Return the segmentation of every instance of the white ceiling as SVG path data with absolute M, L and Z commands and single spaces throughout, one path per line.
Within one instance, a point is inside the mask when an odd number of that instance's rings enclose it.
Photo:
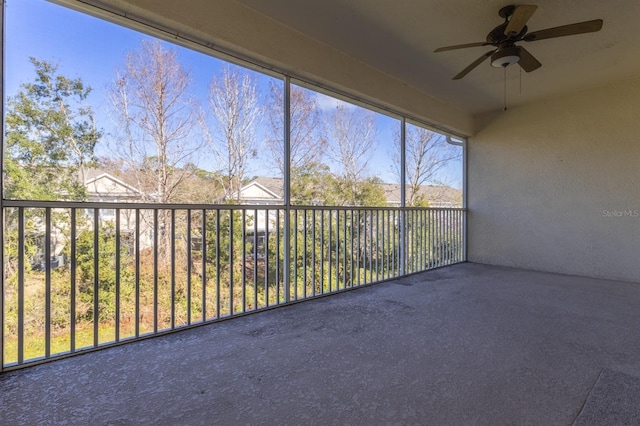
M 473 114 L 500 109 L 503 104 L 504 76 L 502 69 L 492 68 L 487 60 L 460 81 L 450 79 L 484 53 L 490 50 L 491 46 L 435 53 L 436 47 L 482 41 L 490 30 L 504 21 L 498 15 L 499 8 L 513 3 L 502 0 L 259 0 L 235 0 L 242 4 L 374 67 L 398 78 L 462 110 Z M 525 4 L 537 5 L 538 9 L 528 23 L 529 32 L 593 19 L 604 19 L 603 29 L 599 32 L 522 44 L 542 63 L 542 67 L 531 73 L 520 72 L 518 65 L 507 68 L 507 104 L 513 106 L 640 75 L 640 0 L 534 0 Z

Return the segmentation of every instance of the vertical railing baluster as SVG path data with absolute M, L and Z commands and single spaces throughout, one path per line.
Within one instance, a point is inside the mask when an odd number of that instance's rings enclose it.
M 387 278 L 391 278 L 395 276 L 393 268 L 393 256 L 395 244 L 395 228 L 392 221 L 393 209 L 386 210 L 386 230 L 385 234 L 387 238 L 386 243 L 386 258 L 385 260 L 387 272 Z
M 375 231 L 376 237 L 376 281 L 380 281 L 380 239 L 379 241 L 380 235 L 380 223 L 378 215 L 379 210 L 376 209 L 376 233 Z
M 440 266 L 444 266 L 446 263 L 446 225 L 444 212 L 441 208 L 439 211 L 440 217 L 439 221 L 440 223 L 440 236 L 442 249 L 441 250 L 442 254 L 441 255 L 441 262 Z
M 265 213 L 265 217 L 264 226 L 265 230 L 264 237 L 264 279 L 265 307 L 270 307 L 269 282 L 269 234 L 270 232 L 269 225 L 271 210 L 266 208 Z
M 455 212 L 454 210 L 455 223 L 454 227 L 455 233 L 455 243 L 456 241 L 455 248 L 456 248 L 455 253 L 455 261 L 456 263 L 460 262 L 459 249 L 460 245 L 459 240 L 460 235 L 459 232 L 460 218 L 460 214 L 459 216 L 460 211 L 456 210 Z
M 438 236 L 439 244 L 438 243 L 439 250 L 439 262 L 438 266 L 440 267 L 443 266 L 444 262 L 444 246 L 443 229 L 442 210 L 438 210 L 438 221 L 437 219 L 438 226 L 438 230 L 439 238 Z
M 456 222 L 455 226 L 456 234 L 456 263 L 460 262 L 460 211 L 456 210 L 455 214 Z
M 451 251 L 450 246 L 451 242 L 450 237 L 450 210 L 446 210 L 444 213 L 445 217 L 445 221 L 446 227 L 445 226 L 446 252 L 446 264 L 451 264 L 451 255 L 450 257 Z
M 51 354 L 51 234 L 52 230 L 51 223 L 51 208 L 47 207 L 45 210 L 45 358 L 49 358 Z
M 115 212 L 115 341 L 120 342 L 120 317 L 121 273 L 121 244 L 120 237 L 121 239 L 120 225 L 121 227 L 120 218 L 120 209 L 116 207 Z
M 450 251 L 449 246 L 450 242 L 449 237 L 449 213 L 448 209 L 443 211 L 444 220 L 445 228 L 444 226 L 445 240 L 445 245 L 446 249 L 445 254 L 445 265 L 449 264 L 450 262 L 450 255 L 449 257 Z
M 424 228 L 424 270 L 428 270 L 430 266 L 430 250 L 429 239 L 430 235 L 429 230 L 429 208 L 425 208 L 424 213 L 424 220 L 422 225 Z
M 19 207 L 18 210 L 18 322 L 17 326 L 18 338 L 18 364 L 22 364 L 24 361 L 24 317 L 25 295 L 24 291 L 25 283 L 25 238 L 24 217 L 25 213 L 23 207 Z
M 233 236 L 234 228 L 233 224 L 234 216 L 234 210 L 229 208 L 229 219 L 230 217 L 229 226 L 229 289 L 229 315 L 233 315 L 234 311 L 233 297 L 234 281 L 234 276 L 233 269 L 234 263 Z
M 436 268 L 438 264 L 438 260 L 439 254 L 437 236 L 438 238 L 437 227 L 437 216 L 438 210 L 431 210 L 431 219 L 432 241 L 432 249 L 433 255 L 432 262 L 432 268 Z
M 385 222 L 385 210 L 380 209 L 378 212 L 378 228 L 379 248 L 378 246 L 379 253 L 378 257 L 380 274 L 380 279 L 385 281 L 387 272 L 386 269 L 386 245 Z
M 316 210 L 312 208 L 312 248 L 311 252 L 312 260 L 312 295 L 315 296 L 316 294 L 316 248 L 317 244 L 316 237 Z
M 186 243 L 187 261 L 186 294 L 186 302 L 187 316 L 186 321 L 187 325 L 191 325 L 191 317 L 192 311 L 191 304 L 192 294 L 191 296 L 192 287 L 192 283 L 191 281 L 193 257 L 192 248 L 192 210 L 187 208 L 186 215 Z
M 415 257 L 415 263 L 414 272 L 422 271 L 422 238 L 421 217 L 422 209 L 414 210 L 414 214 L 415 240 L 416 240 L 415 244 L 416 248 Z
M 417 209 L 412 212 L 413 214 L 414 239 L 414 252 L 413 271 L 411 272 L 416 272 L 420 270 L 420 243 L 421 239 L 420 220 L 420 211 L 421 210 Z
M 423 254 L 423 258 L 422 269 L 427 271 L 428 267 L 428 263 L 429 259 L 428 252 L 428 234 L 429 236 L 428 229 L 428 210 L 424 209 L 422 213 L 422 223 L 421 225 L 423 229 L 423 250 L 422 248 Z
M 434 211 L 430 209 L 429 212 L 429 251 L 430 255 L 429 264 L 430 269 L 434 267 L 435 258 L 434 233 L 434 221 L 433 217 L 434 215 Z
M 93 233 L 93 265 L 94 269 L 93 298 L 93 346 L 96 347 L 99 345 L 99 254 L 99 215 L 100 211 L 98 208 L 94 208 Z
M 325 210 L 320 210 L 320 251 L 320 293 L 324 295 L 324 272 L 325 268 L 324 263 L 324 224 L 325 220 L 324 218 L 325 214 Z
M 349 268 L 350 276 L 349 281 L 350 287 L 354 287 L 354 264 L 353 259 L 354 261 L 354 216 L 355 210 L 351 209 L 350 212 L 350 230 L 349 234 L 350 240 L 350 253 Z
M 303 227 L 304 231 L 303 238 L 303 298 L 306 299 L 307 297 L 307 276 L 308 272 L 307 263 L 307 240 L 308 242 L 307 233 L 307 209 L 303 209 Z
M 220 230 L 221 232 L 220 223 L 220 209 L 216 209 L 216 240 L 215 244 L 216 266 L 216 318 L 221 318 L 221 278 L 220 249 Z
M 207 246 L 206 236 L 207 237 L 206 229 L 207 231 L 207 213 L 206 209 L 202 209 L 201 236 L 202 234 L 202 266 L 201 264 L 202 272 L 202 281 L 201 279 L 202 287 L 201 295 L 202 299 L 202 321 L 205 322 L 206 320 L 207 306 L 206 300 L 207 301 Z
M 258 277 L 258 253 L 257 249 L 258 243 L 258 210 L 254 209 L 254 232 L 253 255 L 253 270 L 254 292 L 254 310 L 258 310 L 258 283 L 257 285 Z
M 421 243 L 421 247 L 420 251 L 421 255 L 420 270 L 423 271 L 426 269 L 426 235 L 427 235 L 425 227 L 426 219 L 426 210 L 422 209 L 420 212 L 420 218 L 421 240 L 420 238 Z
M 405 213 L 405 247 L 406 245 L 404 263 L 405 273 L 412 273 L 413 249 L 413 230 L 414 232 L 412 220 L 413 210 L 406 210 Z
M 361 227 L 362 229 L 361 220 L 361 210 L 357 208 L 357 221 L 356 219 L 357 227 L 357 251 L 356 255 L 357 265 L 357 284 L 358 286 L 362 284 L 361 263 L 362 258 L 361 235 Z
M 298 269 L 297 265 L 298 257 L 298 243 L 297 245 L 298 237 L 298 210 L 292 208 L 289 212 L 294 215 L 293 217 L 293 229 L 290 238 L 293 238 L 293 252 L 290 258 L 291 265 L 289 269 L 293 268 L 293 278 L 289 286 L 293 285 L 293 290 L 294 296 L 293 300 L 298 300 Z
M 170 279 L 171 281 L 171 309 L 170 328 L 175 330 L 176 303 L 175 305 L 176 295 L 176 249 L 175 245 L 176 237 L 176 210 L 171 208 L 171 262 L 170 271 L 171 275 Z
M 276 209 L 275 231 L 276 237 L 275 245 L 276 245 L 275 281 L 276 285 L 275 287 L 276 295 L 276 304 L 280 304 L 280 263 L 281 265 L 280 256 L 280 209 Z
M 159 210 L 155 207 L 153 210 L 153 218 L 154 222 L 153 229 L 153 249 L 154 247 L 153 256 L 153 328 L 155 334 L 158 330 L 158 292 L 159 288 L 158 283 L 159 268 L 158 267 L 160 247 L 159 246 Z
M 329 231 L 328 236 L 327 257 L 328 255 L 328 284 L 329 292 L 332 292 L 332 252 L 332 228 L 333 224 L 332 215 L 332 209 L 328 209 L 328 222 L 329 220 L 328 227 Z
M 343 212 L 343 269 L 343 288 L 347 288 L 347 212 L 346 208 Z
M 441 267 L 446 265 L 447 244 L 446 235 L 446 212 L 440 208 L 440 228 L 441 236 L 442 256 Z
M 71 207 L 70 212 L 70 319 L 70 352 L 75 352 L 76 342 L 76 265 L 77 267 L 76 258 L 76 235 L 77 231 L 76 226 L 76 209 Z
M 246 247 L 246 209 L 243 208 L 241 211 L 242 233 L 242 241 L 241 272 L 242 270 L 241 283 L 242 312 L 246 312 Z M 254 269 L 255 267 L 255 258 L 254 260 Z M 255 233 L 254 238 L 255 240 Z M 255 216 L 254 219 L 255 222 Z
M 373 250 L 373 227 L 374 229 L 373 222 L 373 210 L 368 210 L 369 222 L 369 265 L 368 270 L 369 268 L 369 279 L 368 284 L 374 281 L 373 276 L 373 269 L 374 265 L 373 258 L 374 257 Z
M 445 210 L 446 219 L 447 227 L 446 226 L 447 238 L 447 264 L 452 264 L 453 259 L 452 254 L 453 254 L 452 249 L 452 235 L 451 220 L 452 216 L 451 213 L 452 213 L 450 209 Z
M 367 247 L 367 210 L 362 211 L 363 215 L 362 232 L 363 236 L 362 247 L 363 279 L 363 284 L 367 284 L 367 262 L 368 258 Z
M 459 217 L 459 226 L 458 230 L 459 234 L 459 261 L 462 262 L 465 260 L 464 256 L 464 224 L 466 212 L 461 210 L 462 211 L 458 211 Z
M 135 336 L 139 338 L 140 332 L 140 258 L 141 244 L 140 237 L 141 239 L 140 228 L 140 209 L 135 208 L 135 213 L 135 285 Z
M 440 236 L 439 231 L 439 210 L 433 210 L 433 219 L 434 241 L 434 266 L 435 268 L 439 267 L 440 258 L 440 254 L 441 250 L 439 244 L 439 240 Z
M 388 234 L 391 238 L 389 242 L 389 253 L 388 266 L 390 273 L 393 277 L 397 276 L 395 269 L 396 246 L 397 248 L 396 241 L 397 234 L 395 222 L 395 209 L 388 211 L 388 225 L 387 223 Z
M 340 210 L 336 210 L 336 217 L 335 248 L 335 266 L 336 290 L 340 290 L 340 279 L 339 277 L 340 273 L 339 269 L 340 269 L 340 228 Z

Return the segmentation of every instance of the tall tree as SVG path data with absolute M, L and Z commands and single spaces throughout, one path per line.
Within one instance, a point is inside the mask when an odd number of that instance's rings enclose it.
M 406 205 L 411 206 L 428 205 L 428 201 L 421 192 L 422 185 L 438 183 L 436 179 L 440 170 L 451 162 L 460 158 L 460 150 L 446 142 L 443 135 L 434 132 L 425 128 L 407 124 L 405 135 L 406 175 L 407 182 Z M 392 157 L 396 173 L 400 176 L 400 137 L 395 137 L 394 142 L 394 153 Z
M 197 103 L 189 91 L 190 75 L 178 61 L 176 50 L 164 47 L 160 41 L 144 41 L 138 49 L 127 54 L 123 66 L 119 69 L 110 94 L 120 131 L 116 149 L 125 165 L 127 175 L 134 180 L 150 202 L 169 203 L 183 201 L 180 190 L 181 184 L 195 173 L 195 167 L 183 167 L 193 161 L 194 153 L 202 146 L 201 139 L 193 137 L 199 126 L 199 112 Z M 167 260 L 170 244 L 170 212 L 162 209 L 159 213 L 159 253 Z
M 320 130 L 321 126 L 321 118 L 315 94 L 309 90 L 292 85 L 290 92 L 290 164 L 291 170 L 304 170 L 309 168 L 320 160 L 324 154 L 327 144 L 326 139 L 322 137 Z M 269 137 L 267 141 L 267 145 L 273 160 L 277 165 L 280 172 L 284 174 L 284 96 L 282 86 L 272 82 L 270 86 L 268 110 Z
M 256 77 L 249 72 L 234 66 L 224 66 L 220 76 L 214 76 L 211 82 L 209 90 L 209 104 L 213 114 L 214 132 L 209 138 L 214 154 L 221 168 L 222 185 L 225 191 L 225 199 L 239 201 L 242 181 L 246 176 L 251 158 L 256 157 L 258 146 L 256 138 L 256 130 L 262 118 L 262 110 L 259 102 Z
M 193 168 L 181 167 L 193 159 L 193 155 L 203 145 L 192 138 L 199 123 L 198 106 L 189 89 L 191 80 L 190 75 L 178 61 L 176 51 L 170 48 L 165 48 L 160 41 L 143 41 L 140 48 L 127 54 L 124 65 L 118 70 L 116 79 L 111 88 L 110 96 L 121 131 L 118 140 L 118 152 L 126 165 L 128 173 L 136 179 L 138 185 L 150 200 L 165 203 L 180 201 L 179 195 L 176 190 L 182 181 L 194 173 Z
M 82 200 L 85 196 L 84 183 L 84 169 L 94 162 L 94 149 L 102 134 L 97 128 L 94 113 L 86 101 L 91 89 L 79 78 L 72 79 L 58 73 L 58 65 L 33 58 L 29 58 L 35 68 L 36 76 L 34 82 L 22 84 L 18 93 L 9 99 L 6 118 L 5 187 L 5 197 L 15 199 L 53 200 L 58 199 Z
M 291 199 L 300 204 L 309 204 L 317 201 L 323 190 L 321 183 L 323 172 L 322 161 L 327 145 L 327 140 L 323 136 L 321 130 L 321 116 L 315 93 L 301 87 L 292 85 L 290 92 L 290 160 L 291 186 Z M 267 140 L 267 146 L 272 160 L 277 166 L 281 176 L 284 175 L 284 95 L 282 85 L 271 82 L 270 89 L 267 114 L 269 136 Z
M 363 191 L 363 184 L 367 179 L 367 168 L 376 144 L 377 131 L 375 121 L 375 112 L 341 103 L 332 111 L 329 121 L 329 126 L 326 130 L 329 141 L 328 154 L 337 167 L 335 174 L 341 194 L 342 203 L 349 205 L 365 205 L 371 202 L 366 195 L 369 191 Z

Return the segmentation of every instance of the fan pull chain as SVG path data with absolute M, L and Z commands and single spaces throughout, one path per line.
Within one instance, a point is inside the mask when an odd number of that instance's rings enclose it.
M 519 85 L 520 93 L 518 94 L 522 95 L 522 67 L 519 67 Z

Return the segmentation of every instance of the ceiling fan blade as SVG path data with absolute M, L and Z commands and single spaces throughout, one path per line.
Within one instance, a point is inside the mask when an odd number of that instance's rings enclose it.
M 522 30 L 537 8 L 537 6 L 533 5 L 518 5 L 515 9 L 503 33 L 507 36 L 511 36 L 519 34 Z
M 528 42 L 546 39 L 580 34 L 599 31 L 603 25 L 603 19 L 598 19 L 596 20 L 588 21 L 556 27 L 550 28 L 529 33 L 524 36 L 523 40 Z
M 518 63 L 524 71 L 529 72 L 533 71 L 539 68 L 542 64 L 529 52 L 525 48 L 518 46 L 520 53 L 520 58 Z
M 478 47 L 483 46 L 490 45 L 490 43 L 484 42 L 479 42 L 475 43 L 472 43 L 442 47 L 438 48 L 433 52 L 439 52 L 453 50 L 466 48 L 473 47 Z
M 453 76 L 453 80 L 457 80 L 462 78 L 479 65 L 490 56 L 495 51 L 490 51 L 484 54 L 459 73 L 454 77 Z

